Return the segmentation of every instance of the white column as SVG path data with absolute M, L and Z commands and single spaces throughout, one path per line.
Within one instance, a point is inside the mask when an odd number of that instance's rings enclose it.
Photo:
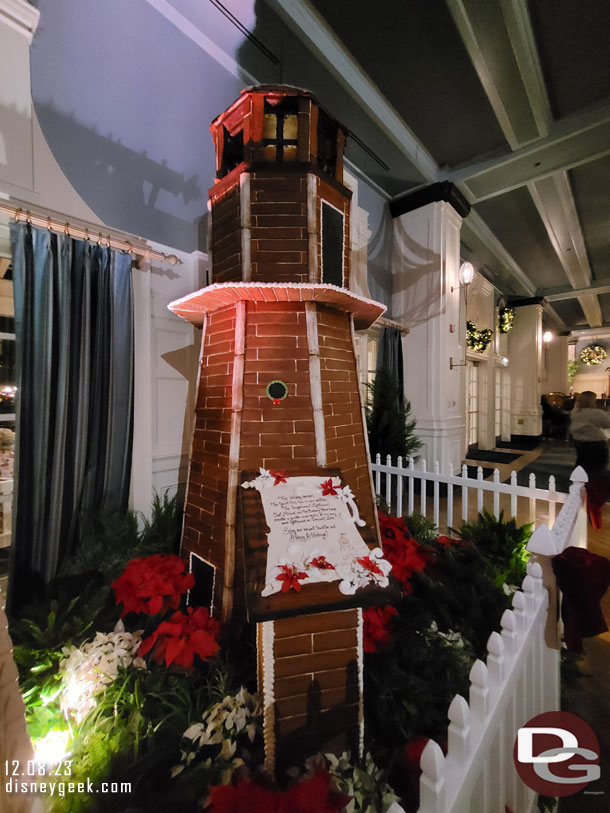
M 416 432 L 423 443 L 421 453 L 430 468 L 437 460 L 443 472 L 451 462 L 456 470 L 461 463 L 464 444 L 465 414 L 465 366 L 450 367 L 451 363 L 461 365 L 465 363 L 465 314 L 463 293 L 459 285 L 460 247 L 459 237 L 462 219 L 452 206 L 445 202 L 434 202 L 394 219 L 392 317 L 411 329 L 403 344 L 405 368 L 405 395 L 410 400 L 417 425 Z
M 30 87 L 30 45 L 39 20 L 39 11 L 24 0 L 0 0 L 0 106 L 2 113 L 0 124 L 0 182 L 3 186 L 7 183 L 30 190 L 34 189 L 34 177 L 32 131 L 32 111 Z
M 542 366 L 542 304 L 535 303 L 516 307 L 516 314 L 513 328 L 509 334 L 509 354 L 511 374 L 511 395 L 512 401 L 511 430 L 512 434 L 519 435 L 537 436 L 541 434 L 542 428 L 540 397 L 540 381 Z
M 544 346 L 543 353 L 543 372 L 541 384 L 541 393 L 557 392 L 568 393 L 568 336 L 557 336 Z

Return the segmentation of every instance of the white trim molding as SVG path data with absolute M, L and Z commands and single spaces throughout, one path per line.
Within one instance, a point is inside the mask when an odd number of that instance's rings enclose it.
M 0 22 L 5 24 L 25 35 L 30 44 L 37 29 L 40 17 L 40 11 L 25 0 L 0 0 Z

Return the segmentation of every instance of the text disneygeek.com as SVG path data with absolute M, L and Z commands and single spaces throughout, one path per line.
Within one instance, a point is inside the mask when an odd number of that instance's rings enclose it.
M 36 794 L 62 797 L 76 793 L 81 794 L 126 794 L 131 792 L 131 783 L 125 782 L 109 782 L 93 783 L 89 779 L 85 782 L 47 781 L 28 781 L 9 779 L 5 784 L 5 792 L 15 794 Z

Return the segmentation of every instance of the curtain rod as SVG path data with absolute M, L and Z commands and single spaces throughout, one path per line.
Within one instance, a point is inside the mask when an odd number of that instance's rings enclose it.
M 388 328 L 392 328 L 398 330 L 402 334 L 406 335 L 410 333 L 410 329 L 402 325 L 398 322 L 394 320 L 385 317 L 381 317 L 376 320 L 375 325 L 382 327 Z
M 29 210 L 0 203 L 0 211 L 14 218 L 16 222 L 22 221 L 38 226 L 47 228 L 51 231 L 67 234 L 72 237 L 88 240 L 99 244 L 104 243 L 109 247 L 142 257 L 161 260 L 172 265 L 181 265 L 183 261 L 173 254 L 167 254 L 154 250 L 143 245 L 134 245 L 131 241 L 118 239 L 108 234 L 104 235 L 100 232 L 95 233 L 95 226 L 90 231 L 88 227 L 78 226 L 67 221 L 63 223 L 54 219 L 49 215 L 43 215 L 34 213 Z

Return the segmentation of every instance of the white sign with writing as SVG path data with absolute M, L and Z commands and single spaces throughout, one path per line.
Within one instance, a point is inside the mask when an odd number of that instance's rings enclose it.
M 350 487 L 342 487 L 339 477 L 325 479 L 320 476 L 287 477 L 281 472 L 263 470 L 255 480 L 242 484 L 244 488 L 253 487 L 260 491 L 266 522 L 269 527 L 266 582 L 262 595 L 266 596 L 277 592 L 300 591 L 302 585 L 314 582 L 327 582 L 340 581 L 339 590 L 346 594 L 353 594 L 358 588 L 373 582 L 384 588 L 389 583 L 387 575 L 391 568 L 380 549 L 370 550 L 355 526 L 365 524 L 359 517 Z

